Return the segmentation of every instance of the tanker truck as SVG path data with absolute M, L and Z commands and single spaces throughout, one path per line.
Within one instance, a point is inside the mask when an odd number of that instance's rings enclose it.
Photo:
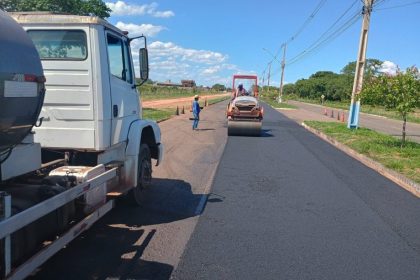
M 124 201 L 137 205 L 141 203 L 143 191 L 151 184 L 152 162 L 158 165 L 162 162 L 163 148 L 159 126 L 155 122 L 142 119 L 142 111 L 131 50 L 137 47 L 140 70 L 140 81 L 148 79 L 148 55 L 145 36 L 132 37 L 106 21 L 96 17 L 39 13 L 6 13 L 0 10 L 0 216 L 0 263 L 1 279 L 23 279 L 112 209 L 117 198 L 124 197 Z

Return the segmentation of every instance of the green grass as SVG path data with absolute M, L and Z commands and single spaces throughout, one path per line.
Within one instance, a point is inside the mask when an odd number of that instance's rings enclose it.
M 155 100 L 168 99 L 186 97 L 192 97 L 197 94 L 204 94 L 208 95 L 215 94 L 220 94 L 224 92 L 215 92 L 211 91 L 207 92 L 200 92 L 196 89 L 187 88 L 169 87 L 159 87 L 148 85 L 144 85 L 139 88 L 141 93 L 141 97 L 143 101 Z
M 363 113 L 367 113 L 382 116 L 393 119 L 400 120 L 402 121 L 402 119 L 398 112 L 394 110 L 388 110 L 381 106 L 377 106 L 367 105 L 361 104 L 361 110 Z M 350 105 L 350 101 L 346 102 L 340 101 L 325 101 L 324 105 L 330 107 L 339 109 L 348 110 Z M 409 113 L 407 121 L 415 123 L 420 123 L 420 109 L 418 109 L 413 113 Z M 303 102 L 308 103 L 321 105 L 319 100 L 299 98 L 295 98 L 294 100 Z
M 347 128 L 345 124 L 313 121 L 304 121 L 307 125 L 320 131 L 355 150 L 360 153 L 373 159 L 388 168 L 396 171 L 418 183 L 420 183 L 420 144 L 413 142 L 406 142 L 405 147 L 401 149 L 401 141 L 391 136 L 383 134 L 364 128 L 360 128 L 356 130 L 351 130 Z
M 175 114 L 175 109 L 171 108 L 157 109 L 147 108 L 143 108 L 143 118 L 146 119 L 150 119 L 155 121 L 159 121 L 170 118 L 172 116 Z
M 221 97 L 208 100 L 208 105 L 212 105 L 226 100 L 230 99 L 230 96 L 224 96 L 226 97 Z

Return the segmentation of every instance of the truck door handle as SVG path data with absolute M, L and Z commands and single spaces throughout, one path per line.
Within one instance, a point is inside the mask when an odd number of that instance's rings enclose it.
M 113 116 L 116 117 L 118 116 L 118 105 L 113 105 Z

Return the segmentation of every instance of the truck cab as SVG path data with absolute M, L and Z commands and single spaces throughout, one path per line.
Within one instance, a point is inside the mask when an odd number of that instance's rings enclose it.
M 141 102 L 135 76 L 133 59 L 140 62 L 142 79 L 147 79 L 148 71 L 146 40 L 129 38 L 126 33 L 99 17 L 54 14 L 45 12 L 29 12 L 27 13 L 11 13 L 12 17 L 23 27 L 31 38 L 40 56 L 46 80 L 45 86 L 46 90 L 44 102 L 40 116 L 40 126 L 34 129 L 34 139 L 43 147 L 43 162 L 54 159 L 54 152 L 69 152 L 71 157 L 78 163 L 83 158 L 90 158 L 93 164 L 107 164 L 111 162 L 121 162 L 123 171 L 121 183 L 127 187 L 137 185 L 138 171 L 137 165 L 141 144 L 147 145 L 151 156 L 159 164 L 162 158 L 162 145 L 160 141 L 160 130 L 155 122 L 142 120 Z M 131 51 L 134 46 L 141 46 L 139 53 L 133 57 Z

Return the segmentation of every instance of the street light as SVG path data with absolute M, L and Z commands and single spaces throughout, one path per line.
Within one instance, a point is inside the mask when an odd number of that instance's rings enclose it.
M 274 60 L 275 60 L 280 63 L 280 64 L 283 70 L 284 68 L 284 61 L 282 62 L 279 61 L 276 56 L 271 53 L 268 49 L 264 48 L 261 49 L 263 50 L 269 54 L 273 59 Z M 278 102 L 281 103 L 282 101 L 282 88 L 283 84 L 282 86 L 283 75 L 283 71 L 282 70 L 282 75 L 279 88 L 279 93 Z

